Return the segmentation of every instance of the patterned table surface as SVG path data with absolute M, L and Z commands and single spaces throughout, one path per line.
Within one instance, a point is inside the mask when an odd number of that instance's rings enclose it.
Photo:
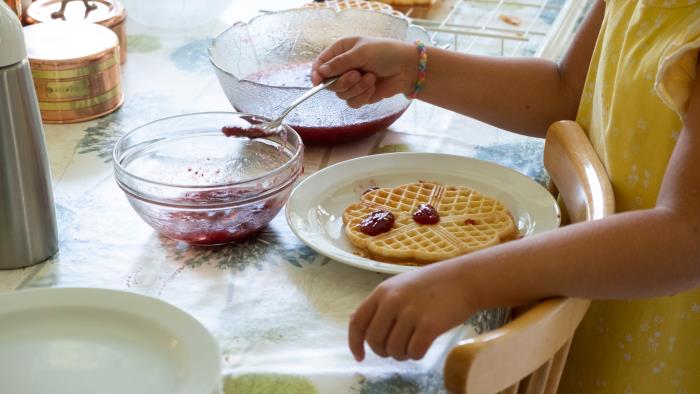
M 280 1 L 261 1 L 254 7 L 242 0 L 235 3 L 219 21 L 199 30 L 182 32 L 158 31 L 129 22 L 129 58 L 122 71 L 126 101 L 121 109 L 106 117 L 76 125 L 45 125 L 58 216 L 60 252 L 46 263 L 20 270 L 0 272 L 0 292 L 39 287 L 93 287 L 121 289 L 157 297 L 178 306 L 196 317 L 213 333 L 221 348 L 226 393 L 406 393 L 443 392 L 441 370 L 446 352 L 458 340 L 488 326 L 499 316 L 487 312 L 441 337 L 421 362 L 396 362 L 371 355 L 362 364 L 355 363 L 346 347 L 347 321 L 353 310 L 385 276 L 349 267 L 318 255 L 293 235 L 281 212 L 266 229 L 254 238 L 228 246 L 212 248 L 196 248 L 159 236 L 136 215 L 115 183 L 112 174 L 111 152 L 114 142 L 122 133 L 146 122 L 166 116 L 199 111 L 231 110 L 208 62 L 206 48 L 211 37 L 233 20 L 247 19 L 261 8 L 280 8 Z M 522 172 L 541 182 L 545 177 L 541 163 L 543 141 L 521 137 L 417 101 L 405 115 L 388 130 L 356 143 L 329 148 L 313 147 L 306 148 L 305 167 L 307 175 L 334 163 L 359 156 L 396 151 L 440 152 L 458 154 L 496 162 Z

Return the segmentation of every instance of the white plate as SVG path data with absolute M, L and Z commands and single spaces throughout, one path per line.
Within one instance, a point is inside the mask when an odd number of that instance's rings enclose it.
M 298 185 L 291 195 L 287 205 L 287 220 L 294 233 L 317 252 L 335 260 L 360 268 L 383 273 L 395 274 L 411 270 L 415 267 L 379 262 L 357 255 L 357 250 L 344 236 L 342 218 L 343 209 L 351 203 L 358 201 L 362 193 L 370 187 L 393 187 L 422 180 L 472 187 L 483 194 L 501 200 L 511 212 L 522 236 L 527 236 L 553 229 L 560 225 L 560 213 L 556 201 L 548 191 L 530 178 L 511 169 L 492 163 L 461 156 L 427 153 L 391 153 L 353 159 L 329 167 L 310 176 Z
M 56 288 L 18 291 L 0 295 L 0 392 L 14 394 L 45 393 L 62 394 L 105 393 L 156 394 L 210 394 L 218 391 L 220 384 L 220 355 L 215 340 L 199 322 L 178 308 L 157 299 L 121 291 L 98 289 Z

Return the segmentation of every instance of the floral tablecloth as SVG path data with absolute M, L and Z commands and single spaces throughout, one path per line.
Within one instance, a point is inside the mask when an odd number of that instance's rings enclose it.
M 220 343 L 225 393 L 403 393 L 444 392 L 441 374 L 445 354 L 458 339 L 491 327 L 503 317 L 496 312 L 481 313 L 466 324 L 441 337 L 421 362 L 397 362 L 370 355 L 364 363 L 356 364 L 346 346 L 347 320 L 354 309 L 385 276 L 349 267 L 315 253 L 292 234 L 281 212 L 267 228 L 252 239 L 224 247 L 196 248 L 159 236 L 136 215 L 115 183 L 112 174 L 111 151 L 115 140 L 124 132 L 146 122 L 166 116 L 199 111 L 231 110 L 208 62 L 206 51 L 210 38 L 233 20 L 247 19 L 265 5 L 279 9 L 282 2 L 264 1 L 254 5 L 238 0 L 218 22 L 198 30 L 183 32 L 159 31 L 129 22 L 129 55 L 123 70 L 123 86 L 127 98 L 121 110 L 105 117 L 81 124 L 45 126 L 53 179 L 59 227 L 60 252 L 44 264 L 20 270 L 0 272 L 0 292 L 39 287 L 95 287 L 121 289 L 157 297 L 184 309 L 204 324 Z M 388 130 L 356 143 L 332 147 L 307 147 L 305 163 L 306 176 L 333 163 L 355 157 L 385 152 L 410 151 L 453 153 L 496 162 L 522 172 L 539 181 L 546 179 L 541 162 L 543 141 L 521 137 L 417 101 L 405 115 Z

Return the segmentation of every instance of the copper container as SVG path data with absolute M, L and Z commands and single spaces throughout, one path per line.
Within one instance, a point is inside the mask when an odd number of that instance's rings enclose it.
M 93 23 L 71 22 L 56 22 L 35 24 L 24 28 L 28 54 L 42 118 L 45 123 L 75 123 L 95 118 L 112 112 L 118 108 L 124 100 L 121 88 L 118 38 L 110 29 Z
M 126 11 L 122 3 L 117 0 L 94 0 L 88 1 L 54 0 L 37 0 L 30 5 L 26 13 L 28 23 L 43 23 L 57 21 L 82 21 L 96 23 L 111 29 L 119 38 L 121 63 L 126 62 L 127 52 L 126 19 Z
M 10 8 L 19 18 L 21 18 L 22 12 L 22 8 L 21 1 L 19 0 L 4 0 L 4 1 Z

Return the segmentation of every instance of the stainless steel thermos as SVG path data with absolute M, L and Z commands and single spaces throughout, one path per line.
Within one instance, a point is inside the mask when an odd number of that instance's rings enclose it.
M 22 28 L 16 14 L 4 2 L 0 2 L 0 269 L 14 269 L 42 262 L 52 256 L 58 249 L 56 219 L 46 146 L 37 98 L 27 57 Z

